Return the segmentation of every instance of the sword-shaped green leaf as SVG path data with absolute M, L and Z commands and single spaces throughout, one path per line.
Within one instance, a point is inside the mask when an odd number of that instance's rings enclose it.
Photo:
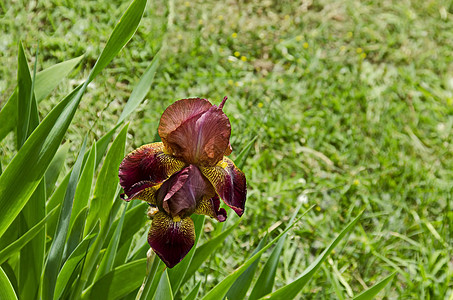
M 361 212 L 358 216 L 349 223 L 342 231 L 331 243 L 316 259 L 299 277 L 291 283 L 266 296 L 261 299 L 281 300 L 294 299 L 312 277 L 334 248 L 343 238 L 348 232 L 352 230 L 360 218 L 363 212 Z
M 389 283 L 390 283 L 393 278 L 396 274 L 396 272 L 394 272 L 382 280 L 353 298 L 353 300 L 370 300 L 374 299 L 377 294 Z
M 0 299 L 4 299 L 11 300 L 17 299 L 17 296 L 11 283 L 6 274 L 0 266 Z

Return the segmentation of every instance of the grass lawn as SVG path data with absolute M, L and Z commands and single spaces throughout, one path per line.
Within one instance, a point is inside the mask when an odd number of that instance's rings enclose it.
M 348 299 L 396 270 L 398 275 L 378 296 L 382 299 L 453 299 L 453 73 L 453 4 L 448 1 L 295 1 L 283 0 L 245 1 L 194 1 L 150 0 L 138 32 L 110 66 L 88 88 L 66 138 L 72 152 L 67 169 L 72 165 L 84 136 L 88 131 L 92 140 L 102 135 L 114 126 L 134 86 L 160 47 L 161 63 L 146 101 L 139 107 L 130 119 L 127 152 L 156 140 L 158 121 L 164 109 L 177 99 L 192 97 L 207 98 L 218 104 L 225 95 L 229 98 L 224 110 L 232 123 L 233 159 L 252 139 L 256 138 L 243 170 L 247 176 L 248 198 L 241 224 L 196 275 L 203 282 L 202 291 L 206 292 L 235 268 L 253 251 L 269 226 L 275 224 L 274 236 L 283 228 L 301 200 L 305 208 L 316 205 L 295 228 L 286 241 L 277 272 L 275 289 L 290 282 L 300 274 L 352 218 L 365 209 L 360 223 L 303 290 L 302 299 Z M 51 96 L 40 103 L 40 114 L 43 118 L 60 98 L 82 82 L 129 1 L 68 1 L 64 0 L 10 1 L 0 0 L 0 107 L 6 102 L 16 83 L 18 41 L 22 40 L 31 65 L 39 41 L 38 71 L 61 61 L 84 55 L 83 61 L 69 79 L 64 81 Z M 14 137 L 11 133 L 0 145 L 2 166 L 6 165 L 14 154 Z M 208 239 L 221 225 L 209 222 L 203 239 Z M 228 224 L 235 222 L 237 217 L 229 210 Z

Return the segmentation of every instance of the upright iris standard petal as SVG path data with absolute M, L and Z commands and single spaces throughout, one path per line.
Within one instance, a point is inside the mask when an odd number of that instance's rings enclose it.
M 125 194 L 130 198 L 134 197 L 138 193 L 144 189 L 158 184 L 164 181 L 170 176 L 184 167 L 185 163 L 165 153 L 164 145 L 161 143 L 153 143 L 142 146 L 128 154 L 124 159 L 120 165 L 119 172 L 120 184 L 124 190 Z
M 205 99 L 194 98 L 180 100 L 169 106 L 163 114 L 159 126 L 159 134 L 165 146 L 172 155 L 190 164 L 195 164 L 201 166 L 215 166 L 222 158 L 225 153 L 231 153 L 231 148 L 229 141 L 231 130 L 231 126 L 228 118 L 222 110 L 223 102 L 219 107 L 212 105 Z
M 238 168 L 234 164 L 228 157 L 224 157 L 222 161 L 218 163 L 215 167 L 201 167 L 200 169 L 203 175 L 211 182 L 220 198 L 240 216 L 243 214 L 245 206 L 246 196 L 246 181 L 244 173 Z
M 167 267 L 171 268 L 181 261 L 194 245 L 195 237 L 194 223 L 190 217 L 183 218 L 176 221 L 165 213 L 159 211 L 154 216 L 148 236 L 148 242 L 159 257 L 163 260 Z

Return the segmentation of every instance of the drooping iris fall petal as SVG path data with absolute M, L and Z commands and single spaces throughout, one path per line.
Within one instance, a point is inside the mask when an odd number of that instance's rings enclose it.
M 234 164 L 228 157 L 224 157 L 223 160 L 213 167 L 201 167 L 200 169 L 203 175 L 211 182 L 220 198 L 240 216 L 243 214 L 245 206 L 246 196 L 246 179 L 244 173 L 238 168 Z
M 148 242 L 153 249 L 169 268 L 171 268 L 181 261 L 194 245 L 195 237 L 194 223 L 190 217 L 183 218 L 177 221 L 163 212 L 159 211 L 154 216 L 148 236 Z
M 209 103 L 207 100 L 198 98 L 180 100 L 169 106 L 162 115 L 158 130 L 166 149 L 175 157 L 190 164 L 195 164 L 201 166 L 215 166 L 222 158 L 226 154 L 231 153 L 231 147 L 229 141 L 231 130 L 231 126 L 228 118 L 222 110 L 223 103 L 218 107 Z
M 130 198 L 132 198 L 145 188 L 148 188 L 164 181 L 170 176 L 184 167 L 185 163 L 172 156 L 165 153 L 164 145 L 161 143 L 153 143 L 151 144 L 144 145 L 128 154 L 124 159 L 120 165 L 119 170 L 120 185 L 122 186 L 126 195 Z

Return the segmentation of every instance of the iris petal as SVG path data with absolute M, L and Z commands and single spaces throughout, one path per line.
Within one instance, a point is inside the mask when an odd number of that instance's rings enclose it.
M 185 122 L 189 119 L 196 117 L 198 118 L 199 116 L 210 109 L 212 105 L 208 100 L 199 98 L 191 98 L 187 99 L 182 99 L 177 101 L 168 107 L 164 112 L 161 117 L 160 122 L 158 129 L 159 135 L 164 142 L 166 140 L 168 135 L 179 127 Z
M 227 217 L 227 213 L 224 208 L 220 208 L 220 201 L 218 195 L 213 196 L 212 198 L 206 197 L 201 201 L 198 203 L 196 209 L 194 213 L 208 216 L 216 219 L 220 222 L 224 222 L 225 221 Z
M 150 187 L 158 184 L 162 182 L 185 166 L 185 163 L 165 153 L 165 149 L 163 143 L 153 143 L 142 146 L 128 154 L 123 160 L 119 168 L 119 172 L 120 184 L 128 197 L 133 197 L 143 190 Z
M 148 203 L 153 205 L 157 205 L 156 196 L 158 191 L 162 184 L 160 183 L 156 185 L 152 183 L 148 182 L 147 183 L 143 183 L 143 184 L 139 183 L 139 191 L 131 195 L 126 199 L 124 198 L 124 194 L 120 195 L 122 199 L 128 202 L 134 200 L 140 200 L 148 202 Z
M 168 107 L 162 116 L 159 127 L 159 134 L 166 148 L 168 148 L 172 155 L 190 164 L 194 164 L 206 166 L 214 166 L 222 159 L 223 155 L 231 153 L 231 148 L 229 141 L 231 130 L 231 126 L 228 118 L 221 108 L 211 104 L 205 99 L 194 98 L 180 100 Z
M 234 164 L 228 157 L 224 157 L 222 161 L 218 163 L 215 167 L 200 167 L 202 174 L 211 182 L 220 198 L 240 216 L 243 214 L 245 206 L 246 196 L 246 179 L 244 173 L 238 168 Z
M 216 194 L 210 182 L 204 177 L 196 166 L 190 165 L 179 172 L 173 175 L 166 181 L 162 185 L 157 194 L 157 205 L 161 208 L 168 214 L 173 217 L 177 216 L 184 217 L 193 213 L 198 202 L 204 197 L 208 195 L 211 197 Z
M 157 212 L 154 216 L 148 236 L 148 243 L 158 256 L 163 260 L 167 267 L 171 268 L 181 261 L 194 245 L 195 237 L 194 223 L 190 217 L 177 220 L 174 219 L 162 212 Z

